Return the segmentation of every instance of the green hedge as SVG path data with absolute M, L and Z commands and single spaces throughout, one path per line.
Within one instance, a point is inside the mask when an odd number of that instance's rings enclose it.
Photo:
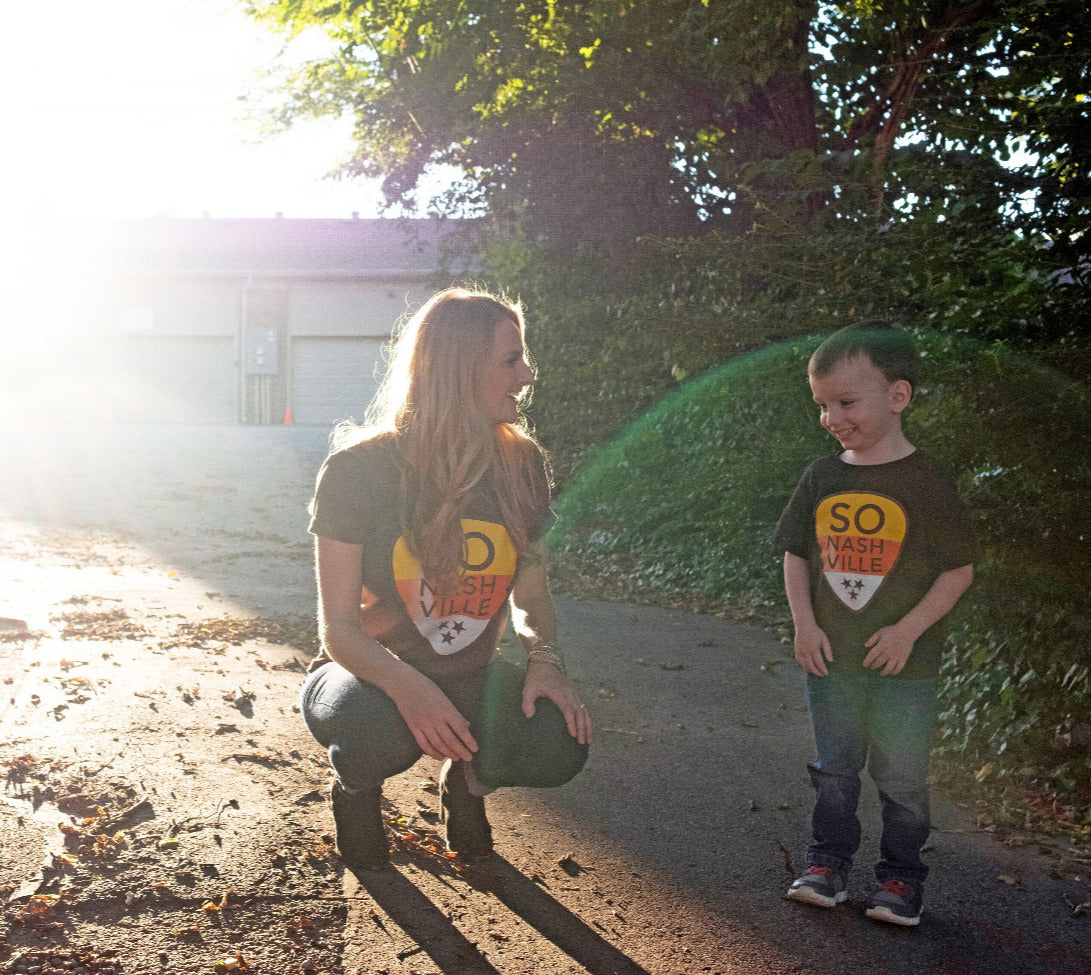
M 1091 815 L 1091 395 L 1084 386 L 998 344 L 987 347 L 960 336 L 919 330 L 925 379 L 906 417 L 907 434 L 955 475 L 986 550 L 975 584 L 951 616 L 951 647 L 942 674 L 942 749 L 971 763 L 992 762 L 997 776 L 1031 768 L 1039 783 Z M 783 607 L 780 557 L 769 543 L 772 527 L 804 467 L 814 456 L 837 447 L 820 429 L 805 378 L 805 365 L 818 337 L 788 341 L 732 361 L 675 391 L 582 466 L 562 492 L 552 542 L 562 565 L 566 560 L 649 593 L 699 593 L 738 605 Z

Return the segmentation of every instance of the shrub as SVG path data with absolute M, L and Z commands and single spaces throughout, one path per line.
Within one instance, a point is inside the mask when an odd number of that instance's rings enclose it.
M 974 586 L 949 620 L 953 634 L 941 677 L 943 703 L 941 748 L 970 762 L 992 761 L 999 775 L 1032 766 L 1042 784 L 1091 813 L 1091 510 L 1091 397 L 1084 386 L 1006 348 L 929 330 L 916 331 L 926 376 L 906 418 L 907 434 L 954 474 L 986 550 Z M 626 577 L 627 587 L 653 593 L 699 593 L 745 606 L 783 606 L 780 554 L 771 550 L 771 531 L 803 468 L 813 457 L 836 446 L 819 428 L 805 379 L 805 363 L 819 339 L 812 337 L 779 344 L 734 360 L 675 391 L 582 466 L 559 500 L 553 543 L 559 563 Z

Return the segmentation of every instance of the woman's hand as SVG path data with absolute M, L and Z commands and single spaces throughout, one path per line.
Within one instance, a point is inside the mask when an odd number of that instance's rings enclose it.
M 511 600 L 513 625 L 529 654 L 537 645 L 547 645 L 556 638 L 557 622 L 548 585 L 546 542 L 543 536 L 532 548 L 525 558 L 514 583 Z M 522 703 L 522 710 L 529 720 L 535 714 L 535 703 L 541 696 L 551 700 L 563 714 L 570 734 L 585 746 L 591 744 L 592 732 L 590 717 L 576 690 L 558 666 L 545 659 L 536 659 L 531 655 L 527 664 Z
M 322 642 L 332 658 L 356 676 L 380 688 L 393 700 L 422 751 L 437 760 L 452 759 L 469 760 L 478 747 L 470 731 L 470 724 L 435 683 L 401 660 L 366 634 L 361 627 L 362 559 L 363 546 L 320 537 L 315 540 Z
M 575 688 L 555 665 L 547 662 L 530 660 L 527 665 L 522 704 L 523 710 L 528 719 L 535 714 L 535 703 L 539 697 L 545 697 L 553 702 L 564 715 L 569 733 L 581 744 L 588 745 L 592 742 L 592 729 L 590 717 Z
M 458 710 L 434 682 L 410 666 L 405 664 L 405 672 L 399 676 L 395 684 L 384 689 L 396 705 L 422 751 L 437 760 L 451 759 L 469 761 L 479 747 L 470 731 L 470 723 Z

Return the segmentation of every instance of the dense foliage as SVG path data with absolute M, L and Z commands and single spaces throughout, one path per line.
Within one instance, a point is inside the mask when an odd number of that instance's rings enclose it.
M 1084 386 L 995 345 L 989 346 L 920 329 L 926 379 L 906 419 L 909 437 L 953 472 L 987 551 L 974 586 L 949 620 L 952 650 L 943 671 L 943 746 L 977 767 L 990 762 L 999 775 L 1032 768 L 1039 782 L 1091 811 L 1091 563 L 1091 450 L 1091 395 Z M 801 338 L 739 358 L 676 391 L 586 464 L 562 494 L 553 542 L 561 562 L 595 577 L 623 577 L 626 590 L 651 594 L 697 593 L 742 607 L 784 607 L 780 557 L 771 547 L 771 530 L 804 466 L 816 456 L 837 446 L 819 429 L 805 380 L 805 363 L 816 341 Z
M 258 20 L 289 35 L 318 30 L 329 38 L 329 52 L 286 78 L 276 126 L 310 114 L 351 115 L 356 140 L 344 172 L 381 177 L 392 202 L 412 199 L 429 167 L 447 163 L 462 175 L 440 207 L 469 207 L 563 249 L 589 243 L 623 264 L 640 237 L 793 233 L 819 219 L 828 226 L 894 219 L 911 213 L 933 226 L 956 208 L 976 208 L 989 229 L 1051 242 L 1053 267 L 1081 269 L 1086 258 L 1091 144 L 1085 123 L 1091 12 L 1082 0 L 852 0 L 837 3 L 814 0 L 601 0 L 565 4 L 542 0 L 252 0 L 246 5 Z
M 501 247 L 525 248 L 533 262 L 586 280 L 591 269 L 620 324 L 606 330 L 653 368 L 676 353 L 658 335 L 676 319 L 721 308 L 719 329 L 705 316 L 701 348 L 666 369 L 698 371 L 714 362 L 702 350 L 731 354 L 760 336 L 800 334 L 867 303 L 946 328 L 1034 345 L 1087 371 L 1091 275 L 1091 128 L 1085 124 L 1091 85 L 1091 8 L 1081 0 L 845 0 L 789 0 L 600 0 L 563 4 L 545 0 L 248 0 L 251 15 L 274 31 L 325 35 L 329 52 L 284 77 L 273 127 L 310 115 L 350 115 L 356 126 L 344 173 L 382 178 L 390 202 L 413 202 L 432 168 L 444 164 L 460 175 L 434 203 L 443 213 L 479 213 Z M 516 291 L 543 293 L 532 281 L 516 280 Z M 648 302 L 666 298 L 661 315 Z
M 612 273 L 606 262 L 587 252 L 559 266 L 543 250 L 515 236 L 487 252 L 493 278 L 528 304 L 529 342 L 542 370 L 534 396 L 533 416 L 555 454 L 562 479 L 585 457 L 683 380 L 781 338 L 808 334 L 867 317 L 887 317 L 1028 352 L 1077 378 L 1091 379 L 1091 303 L 1088 288 L 1075 283 L 1060 288 L 1035 270 L 1035 249 L 1024 241 L 972 236 L 954 216 L 945 229 L 926 230 L 914 222 L 839 234 L 782 236 L 766 239 L 659 242 L 638 274 Z

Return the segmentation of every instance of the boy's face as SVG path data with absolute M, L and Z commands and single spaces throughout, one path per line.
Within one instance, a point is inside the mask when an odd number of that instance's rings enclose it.
M 843 449 L 859 460 L 881 456 L 883 451 L 903 441 L 900 415 L 910 401 L 913 387 L 903 379 L 891 383 L 865 354 L 838 362 L 827 374 L 809 377 L 814 400 L 820 406 L 820 425 L 839 441 Z

